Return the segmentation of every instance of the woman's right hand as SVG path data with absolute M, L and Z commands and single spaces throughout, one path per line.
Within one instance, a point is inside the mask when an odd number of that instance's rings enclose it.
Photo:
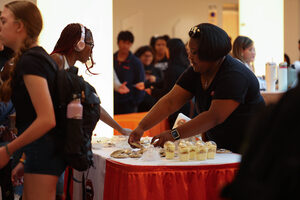
M 11 179 L 14 186 L 20 185 L 23 184 L 24 168 L 24 164 L 20 162 L 19 162 L 13 170 L 12 169 L 11 175 Z
M 144 130 L 138 127 L 134 130 L 133 130 L 129 137 L 128 141 L 129 145 L 133 148 L 137 148 L 136 145 L 132 145 L 132 143 L 138 143 L 139 145 L 141 137 L 143 136 Z

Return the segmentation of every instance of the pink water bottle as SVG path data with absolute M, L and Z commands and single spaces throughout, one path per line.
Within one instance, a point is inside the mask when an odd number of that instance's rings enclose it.
M 83 111 L 83 107 L 80 101 L 80 99 L 78 95 L 74 94 L 73 95 L 73 100 L 68 104 L 67 109 L 67 118 L 70 119 L 82 119 Z

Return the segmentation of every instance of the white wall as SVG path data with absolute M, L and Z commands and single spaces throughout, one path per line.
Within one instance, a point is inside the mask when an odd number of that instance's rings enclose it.
M 284 47 L 285 47 L 284 51 L 288 54 L 290 58 L 292 64 L 295 60 L 299 60 L 300 53 L 298 49 L 298 41 L 300 38 L 300 0 L 285 0 L 284 7 Z
M 132 31 L 135 37 L 135 41 L 131 50 L 135 51 L 138 47 L 149 43 L 151 36 L 167 34 L 172 37 L 180 37 L 185 43 L 188 39 L 188 32 L 192 26 L 205 22 L 208 22 L 208 15 L 209 11 L 208 9 L 210 5 L 216 5 L 217 9 L 217 18 L 218 24 L 216 25 L 222 26 L 222 10 L 223 4 L 230 3 L 238 3 L 238 0 L 184 0 L 130 0 L 114 0 L 113 3 L 113 29 L 113 48 L 115 52 L 117 49 L 117 35 L 122 30 L 128 29 Z
M 239 12 L 240 34 L 242 35 L 249 36 L 254 42 L 256 50 L 256 57 L 254 62 L 255 72 L 258 75 L 265 75 L 265 64 L 268 62 L 275 62 L 277 65 L 284 60 L 284 28 L 283 17 L 284 19 L 283 10 L 283 0 L 250 0 L 252 1 L 244 0 L 239 0 Z

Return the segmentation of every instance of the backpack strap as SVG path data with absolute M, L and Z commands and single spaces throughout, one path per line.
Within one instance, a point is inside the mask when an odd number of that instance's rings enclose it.
M 83 172 L 82 177 L 82 200 L 86 200 L 86 184 L 84 183 L 86 183 L 85 179 L 85 175 Z
M 73 176 L 73 171 L 72 173 L 73 170 L 70 166 L 68 169 L 68 178 L 67 183 L 66 196 L 66 200 L 71 200 L 70 188 L 71 180 Z

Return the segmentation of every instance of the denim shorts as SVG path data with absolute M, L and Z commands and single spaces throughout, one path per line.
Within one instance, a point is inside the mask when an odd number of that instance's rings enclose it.
M 62 174 L 66 167 L 65 161 L 63 157 L 63 154 L 58 144 L 57 136 L 55 136 L 53 132 L 49 132 L 43 136 L 39 139 L 24 147 L 23 150 L 26 155 L 26 159 L 24 171 L 26 173 L 43 174 L 59 176 Z

